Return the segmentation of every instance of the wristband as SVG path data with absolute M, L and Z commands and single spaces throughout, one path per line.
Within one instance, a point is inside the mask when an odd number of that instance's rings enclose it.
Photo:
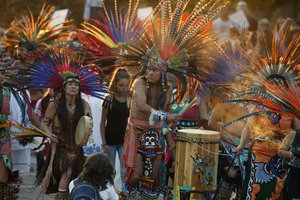
M 154 125 L 155 122 L 160 121 L 165 121 L 167 118 L 167 114 L 166 112 L 158 111 L 154 109 L 151 109 L 151 113 L 149 117 L 149 123 L 151 126 Z
M 160 111 L 157 112 L 157 113 L 153 115 L 153 121 L 165 121 L 167 118 L 167 113 Z

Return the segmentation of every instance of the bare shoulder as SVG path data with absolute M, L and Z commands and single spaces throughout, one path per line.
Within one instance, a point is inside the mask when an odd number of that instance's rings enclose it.
M 146 88 L 146 81 L 144 79 L 140 78 L 138 79 L 134 82 L 133 89 L 133 94 L 140 93 L 144 91 L 147 91 L 145 90 Z
M 223 113 L 230 107 L 226 104 L 224 103 L 218 103 L 213 110 L 213 111 L 218 113 L 219 114 Z
M 57 104 L 56 102 L 52 101 L 51 101 L 48 105 L 47 109 L 52 110 L 56 110 Z
M 53 101 L 51 102 L 50 102 L 46 110 L 45 117 L 51 118 L 51 120 L 54 116 L 56 112 L 57 104 L 57 103 Z
M 146 81 L 142 78 L 138 78 L 138 79 L 134 81 L 134 87 L 138 87 L 145 86 L 146 85 Z

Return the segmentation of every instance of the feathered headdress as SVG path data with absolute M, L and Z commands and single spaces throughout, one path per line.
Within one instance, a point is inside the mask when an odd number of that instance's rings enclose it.
M 290 24 L 285 24 L 284 27 L 280 27 L 280 23 L 275 25 L 272 42 L 272 52 L 267 51 L 269 50 L 265 46 L 266 56 L 265 58 L 261 58 L 259 54 L 254 50 L 250 55 L 247 51 L 243 51 L 244 56 L 248 61 L 250 65 L 246 65 L 240 62 L 239 64 L 247 69 L 248 69 L 250 77 L 255 85 L 262 86 L 265 81 L 269 82 L 275 79 L 283 81 L 288 83 L 293 86 L 299 82 L 299 66 L 297 66 L 296 62 L 298 58 L 295 54 L 299 48 L 300 44 L 300 32 L 290 41 L 288 45 L 286 43 L 287 35 L 290 28 Z M 261 39 L 264 40 L 264 38 Z
M 78 82 L 80 85 L 80 92 L 100 98 L 103 98 L 103 96 L 106 91 L 105 87 L 102 86 L 102 82 L 99 73 L 95 67 L 91 65 L 82 66 L 83 59 L 77 56 L 72 53 L 66 48 L 59 50 L 55 49 L 46 51 L 38 54 L 37 58 L 30 69 L 25 72 L 25 80 L 27 80 L 25 84 L 28 89 L 41 88 L 49 88 L 58 89 L 63 87 L 67 82 L 72 81 Z
M 249 64 L 247 60 L 242 53 L 243 49 L 240 45 L 236 44 L 232 44 L 229 42 L 224 42 L 222 45 L 216 44 L 215 47 L 212 57 L 212 62 L 213 68 L 210 73 L 209 76 L 211 80 L 210 84 L 208 85 L 215 86 L 221 86 L 225 87 L 229 85 L 237 83 L 237 78 L 248 71 L 246 69 L 240 65 L 241 63 L 246 65 Z
M 170 0 L 162 0 L 159 5 L 160 9 L 157 14 L 152 16 L 150 24 L 152 31 L 146 30 L 135 36 L 137 41 L 130 46 L 124 46 L 126 53 L 122 54 L 118 64 L 125 66 L 136 66 L 145 68 L 152 67 L 159 68 L 162 72 L 162 84 L 165 88 L 166 75 L 173 77 L 177 83 L 177 97 L 176 101 L 181 101 L 187 91 L 187 85 L 196 85 L 205 70 L 199 70 L 203 64 L 205 57 L 205 47 L 212 42 L 209 38 L 210 33 L 209 24 L 210 20 L 214 17 L 220 8 L 212 1 L 201 0 L 196 5 L 192 11 L 185 20 L 182 20 L 185 9 L 189 3 L 189 0 L 177 1 L 175 8 L 172 9 Z M 189 83 L 189 81 L 193 81 L 193 83 Z
M 3 53 L 0 53 L 0 70 L 2 73 L 6 71 L 14 62 L 9 56 Z
M 39 47 L 44 46 L 49 46 L 54 40 L 66 38 L 68 36 L 68 32 L 70 28 L 69 23 L 70 23 L 69 19 L 59 24 L 53 25 L 52 24 L 55 19 L 50 16 L 55 12 L 55 8 L 51 6 L 46 6 L 46 4 L 43 4 L 42 8 L 38 17 L 35 19 L 30 9 L 28 16 L 23 16 L 21 20 L 17 22 L 14 22 L 12 26 L 7 33 L 7 39 L 1 41 L 4 45 L 8 47 L 12 47 L 16 49 L 20 46 L 24 47 L 30 51 L 32 51 Z
M 284 114 L 290 116 L 299 118 L 300 116 L 300 94 L 299 87 L 297 86 L 292 87 L 289 85 L 286 87 L 280 84 L 271 84 L 265 81 L 264 85 L 266 89 L 266 93 L 253 95 L 253 101 L 254 101 L 258 104 L 268 109 L 274 113 Z
M 249 55 L 244 51 L 243 53 L 250 64 L 246 65 L 239 62 L 239 64 L 247 69 L 249 73 L 248 76 L 252 84 L 248 86 L 248 90 L 241 94 L 237 99 L 231 100 L 228 102 L 249 102 L 266 108 L 256 113 L 252 113 L 248 116 L 264 113 L 265 114 L 276 115 L 276 119 L 273 119 L 274 123 L 278 123 L 280 116 L 272 112 L 284 113 L 293 113 L 299 111 L 292 111 L 292 109 L 296 108 L 298 103 L 296 102 L 299 98 L 298 90 L 299 78 L 299 67 L 296 63 L 299 56 L 294 54 L 299 50 L 300 42 L 300 32 L 296 34 L 286 47 L 286 39 L 289 28 L 289 24 L 285 24 L 280 30 L 279 24 L 276 24 L 275 26 L 272 44 L 272 51 L 271 53 L 266 50 L 267 57 L 261 58 L 257 52 L 253 51 L 251 55 Z
M 0 54 L 0 71 L 4 77 L 4 79 L 2 83 L 1 82 L 1 87 L 4 86 L 9 88 L 10 94 L 14 96 L 16 100 L 20 107 L 22 114 L 22 123 L 26 122 L 25 121 L 26 105 L 30 105 L 30 102 L 26 93 L 26 92 L 22 90 L 23 88 L 24 83 L 16 81 L 17 80 L 17 76 L 20 71 L 18 67 L 18 63 L 13 59 L 3 52 L 1 53 Z M 23 99 L 21 97 L 22 95 Z M 29 115 L 31 114 L 30 112 Z
M 3 52 L 4 53 L 0 53 L 0 71 L 4 76 L 4 80 L 2 84 L 7 87 L 18 90 L 22 89 L 22 87 L 23 83 L 19 84 L 15 80 L 17 76 L 21 69 L 18 62 Z
M 99 61 L 108 60 L 114 61 L 117 55 L 112 54 L 111 50 L 118 48 L 121 54 L 123 48 L 119 48 L 121 45 L 125 45 L 128 41 L 132 39 L 133 34 L 139 33 L 140 28 L 140 24 L 137 19 L 137 11 L 139 0 L 129 0 L 128 10 L 127 10 L 125 15 L 118 7 L 118 1 L 116 0 L 114 2 L 115 4 L 114 11 L 107 8 L 103 1 L 104 14 L 99 13 L 99 20 L 93 19 L 86 21 L 82 24 L 83 28 L 79 30 L 80 32 L 77 36 L 81 43 L 83 48 L 87 51 L 87 55 L 90 62 L 99 63 Z

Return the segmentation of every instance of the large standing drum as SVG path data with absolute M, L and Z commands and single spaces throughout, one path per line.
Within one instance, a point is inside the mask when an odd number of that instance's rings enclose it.
M 218 157 L 219 147 L 220 133 L 214 131 L 194 129 L 183 129 L 178 131 L 177 136 L 176 149 L 175 168 L 174 191 L 174 195 L 178 200 L 180 195 L 180 190 L 185 190 L 190 191 L 190 190 L 202 192 L 207 191 L 213 193 L 217 188 L 217 179 Z M 193 193 L 192 191 L 190 199 L 206 199 L 206 195 L 199 193 Z

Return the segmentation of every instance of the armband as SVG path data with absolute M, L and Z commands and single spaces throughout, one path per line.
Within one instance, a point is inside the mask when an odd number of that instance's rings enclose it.
M 165 121 L 167 118 L 167 113 L 165 112 L 159 111 L 152 109 L 151 112 L 149 119 L 149 123 L 150 125 L 154 125 L 155 122 L 160 121 Z
M 43 118 L 42 123 L 43 123 L 47 126 L 49 126 L 52 120 L 48 118 L 44 117 L 46 118 Z

